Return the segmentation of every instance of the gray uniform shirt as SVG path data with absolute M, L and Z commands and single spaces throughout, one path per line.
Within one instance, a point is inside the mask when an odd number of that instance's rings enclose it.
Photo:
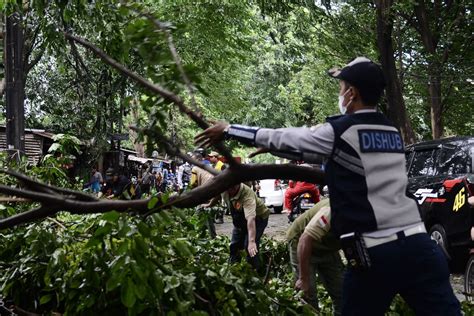
M 260 147 L 269 148 L 275 155 L 282 156 L 286 158 L 301 159 L 307 162 L 320 163 L 326 157 L 332 154 L 335 138 L 334 129 L 328 122 L 318 127 L 314 128 L 295 128 L 267 129 L 263 128 L 258 130 L 255 140 L 255 144 Z M 393 228 L 383 229 L 372 232 L 362 234 L 368 237 L 385 237 L 393 234 L 397 232 L 420 224 L 420 222 Z M 376 112 L 375 108 L 368 110 L 359 110 L 354 113 Z

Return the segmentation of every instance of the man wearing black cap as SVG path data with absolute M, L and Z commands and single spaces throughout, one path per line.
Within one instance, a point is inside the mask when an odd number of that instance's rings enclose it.
M 333 233 L 341 238 L 341 242 L 350 266 L 345 276 L 343 291 L 343 315 L 384 315 L 396 293 L 400 294 L 418 315 L 460 315 L 460 305 L 453 293 L 449 280 L 449 271 L 446 260 L 441 250 L 429 237 L 421 220 L 416 202 L 406 196 L 407 181 L 403 140 L 399 132 L 384 115 L 375 111 L 386 83 L 380 67 L 365 57 L 357 57 L 342 69 L 329 70 L 329 75 L 340 80 L 339 108 L 342 115 L 328 118 L 326 123 L 314 129 L 298 128 L 269 129 L 228 124 L 221 122 L 208 129 L 196 137 L 196 142 L 207 147 L 227 137 L 268 150 L 275 154 L 316 163 L 322 156 L 328 158 L 325 170 L 331 199 L 331 224 Z

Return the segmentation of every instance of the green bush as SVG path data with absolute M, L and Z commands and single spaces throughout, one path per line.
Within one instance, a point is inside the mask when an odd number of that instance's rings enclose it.
M 63 214 L 54 219 L 9 230 L 3 233 L 0 248 L 0 279 L 3 295 L 13 300 L 15 304 L 25 309 L 43 313 L 55 311 L 71 315 L 82 314 L 86 315 L 97 314 L 105 315 L 130 314 L 162 315 L 187 314 L 194 315 L 209 314 L 236 315 L 269 314 L 278 315 L 310 313 L 309 309 L 298 303 L 298 295 L 294 292 L 288 272 L 281 264 L 275 264 L 271 275 L 282 277 L 264 286 L 261 278 L 244 262 L 238 265 L 227 265 L 229 240 L 223 236 L 211 241 L 204 235 L 200 220 L 188 211 L 174 210 L 156 214 L 145 219 L 112 212 L 99 216 L 74 216 Z M 262 255 L 265 262 L 266 253 L 272 252 L 276 262 L 287 250 L 280 244 L 268 240 L 263 246 Z

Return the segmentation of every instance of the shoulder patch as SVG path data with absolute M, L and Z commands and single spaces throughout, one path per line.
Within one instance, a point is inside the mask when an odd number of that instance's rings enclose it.
M 233 207 L 234 205 L 234 209 L 236 210 L 240 210 L 242 205 L 241 204 L 239 201 L 235 201 Z
M 317 223 L 319 227 L 325 228 L 329 223 L 328 219 L 327 219 L 324 215 L 319 218 Z
M 361 152 L 375 152 L 398 153 L 404 153 L 404 148 L 402 139 L 400 134 L 396 131 L 379 130 L 371 129 L 358 130 L 359 137 L 360 149 Z

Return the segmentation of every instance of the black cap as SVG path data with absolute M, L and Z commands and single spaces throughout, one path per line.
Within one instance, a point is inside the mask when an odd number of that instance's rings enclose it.
M 369 59 L 365 57 L 358 57 L 354 59 L 341 69 L 335 68 L 328 71 L 328 73 L 331 77 L 339 79 L 347 82 L 358 89 L 362 96 L 364 99 L 364 97 L 372 102 L 374 98 L 378 100 L 384 89 L 386 84 L 383 72 L 380 66 Z

